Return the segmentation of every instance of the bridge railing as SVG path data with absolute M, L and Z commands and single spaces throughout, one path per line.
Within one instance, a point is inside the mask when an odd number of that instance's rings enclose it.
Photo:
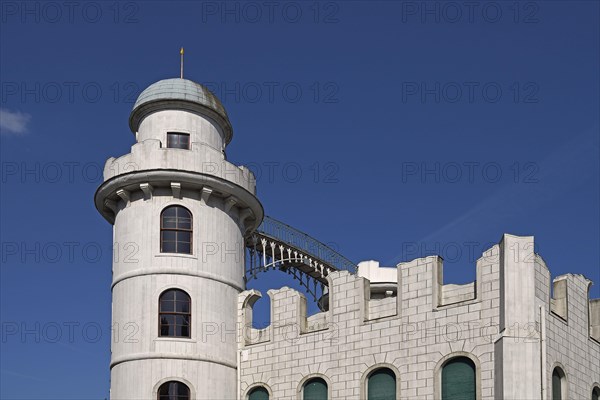
M 270 237 L 300 250 L 307 256 L 317 258 L 323 262 L 327 263 L 338 270 L 345 270 L 355 274 L 357 270 L 356 264 L 346 258 L 328 246 L 308 235 L 290 226 L 271 217 L 265 216 L 257 231 L 262 235 Z

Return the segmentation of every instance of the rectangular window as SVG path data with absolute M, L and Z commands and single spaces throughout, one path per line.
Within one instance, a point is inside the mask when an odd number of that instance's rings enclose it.
M 190 140 L 190 136 L 189 134 L 173 132 L 167 132 L 167 148 L 189 149 Z

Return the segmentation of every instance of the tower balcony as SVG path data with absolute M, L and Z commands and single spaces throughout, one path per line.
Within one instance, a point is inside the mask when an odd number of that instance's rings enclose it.
M 253 173 L 246 167 L 236 165 L 227 161 L 222 152 L 204 143 L 191 143 L 190 150 L 163 147 L 161 141 L 156 139 L 148 139 L 133 145 L 130 153 L 118 158 L 108 158 L 104 168 L 104 180 L 107 181 L 115 177 L 136 172 L 152 170 L 177 170 L 204 174 L 223 179 L 241 187 L 254 195 L 256 188 L 256 180 Z

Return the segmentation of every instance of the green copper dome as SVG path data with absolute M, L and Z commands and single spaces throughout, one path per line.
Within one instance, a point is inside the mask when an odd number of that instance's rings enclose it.
M 186 79 L 173 78 L 159 81 L 146 88 L 138 97 L 132 110 L 129 121 L 131 130 L 135 133 L 142 119 L 151 112 L 167 109 L 182 109 L 190 111 L 203 111 L 220 122 L 225 131 L 227 143 L 231 140 L 232 130 L 228 116 L 225 109 L 219 99 L 203 85 Z

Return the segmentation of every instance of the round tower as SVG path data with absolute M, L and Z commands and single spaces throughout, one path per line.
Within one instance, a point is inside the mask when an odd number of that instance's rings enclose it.
M 237 380 L 236 306 L 238 293 L 244 290 L 244 237 L 259 225 L 263 217 L 263 209 L 255 194 L 255 178 L 248 169 L 229 163 L 225 156 L 225 148 L 232 138 L 231 124 L 221 101 L 202 85 L 186 79 L 166 79 L 153 84 L 141 93 L 134 106 L 128 123 L 136 139 L 130 153 L 107 161 L 104 171 L 104 181 L 95 194 L 95 205 L 104 218 L 113 224 L 114 244 L 112 294 L 111 399 L 235 399 Z

